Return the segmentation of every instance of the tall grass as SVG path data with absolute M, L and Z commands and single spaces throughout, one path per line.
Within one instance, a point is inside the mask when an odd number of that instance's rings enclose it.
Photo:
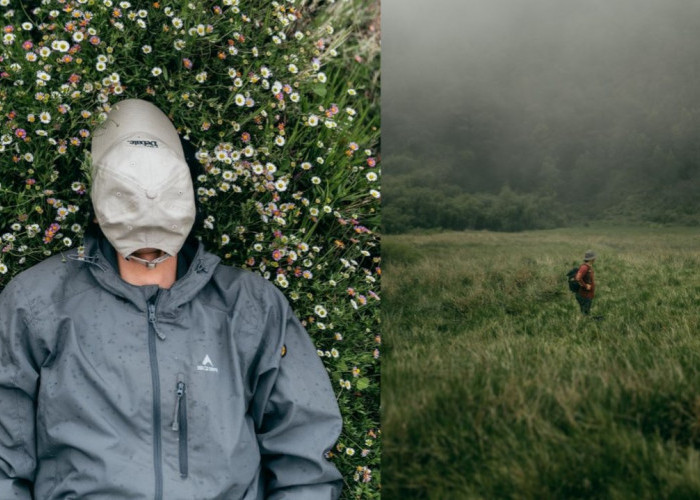
M 700 288 L 700 236 L 689 230 L 642 230 L 619 228 L 502 233 L 474 232 L 384 237 L 383 322 L 385 354 L 382 382 L 384 441 L 384 498 L 700 498 Z M 601 322 L 582 317 L 572 294 L 567 289 L 564 274 L 590 247 L 598 253 L 596 265 L 597 294 L 591 314 L 603 316 Z

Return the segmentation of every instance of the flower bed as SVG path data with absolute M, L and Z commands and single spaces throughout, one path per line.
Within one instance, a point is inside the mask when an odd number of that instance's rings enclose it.
M 344 430 L 331 458 L 345 476 L 344 498 L 379 497 L 379 261 L 378 68 L 378 3 L 356 0 L 329 2 L 168 2 L 157 1 L 139 9 L 135 2 L 104 0 L 46 0 L 36 9 L 16 1 L 0 0 L 3 10 L 0 62 L 0 289 L 16 274 L 48 256 L 80 245 L 89 214 L 90 156 L 91 133 L 114 103 L 129 97 L 148 99 L 164 110 L 195 149 L 202 171 L 195 188 L 206 216 L 198 235 L 225 263 L 258 272 L 282 289 L 311 335 L 329 371 L 344 418 Z

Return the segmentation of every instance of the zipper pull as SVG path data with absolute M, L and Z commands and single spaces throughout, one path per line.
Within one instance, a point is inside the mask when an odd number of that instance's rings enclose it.
M 186 387 L 183 374 L 178 374 L 176 388 L 176 401 L 171 428 L 173 431 L 178 432 L 179 464 L 181 478 L 187 478 L 188 474 L 188 432 L 187 409 L 187 402 Z
M 179 430 L 180 410 L 181 400 L 185 393 L 185 385 L 183 381 L 178 381 L 176 388 L 176 400 L 171 427 L 171 431 L 172 430 L 177 432 Z
M 165 335 L 160 331 L 157 325 L 156 310 L 155 303 L 148 301 L 148 320 L 151 324 L 155 332 L 159 339 L 164 340 L 166 339 Z
M 153 325 L 156 321 L 155 308 L 155 304 L 149 301 L 148 306 L 148 310 L 149 320 Z

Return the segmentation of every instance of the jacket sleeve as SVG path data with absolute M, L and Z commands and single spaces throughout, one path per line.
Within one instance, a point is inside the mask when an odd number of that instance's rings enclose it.
M 256 422 L 267 500 L 327 500 L 339 498 L 343 478 L 333 464 L 325 458 L 325 453 L 333 447 L 341 431 L 342 421 L 328 374 L 308 334 L 294 315 L 286 300 L 275 287 L 270 294 L 273 298 L 265 313 L 266 356 L 271 359 L 266 370 L 260 377 L 254 400 L 259 409 Z
M 35 429 L 35 400 L 38 383 L 38 372 L 33 362 L 29 342 L 26 318 L 27 309 L 23 303 L 20 289 L 12 281 L 0 295 L 0 499 L 31 499 L 36 462 Z

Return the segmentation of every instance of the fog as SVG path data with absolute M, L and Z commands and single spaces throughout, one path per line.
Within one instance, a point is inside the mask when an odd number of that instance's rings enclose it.
M 653 196 L 666 211 L 671 193 L 681 191 L 691 198 L 697 193 L 688 184 L 698 180 L 700 157 L 696 139 L 700 122 L 700 3 L 689 0 L 476 0 L 420 2 L 413 0 L 383 0 L 382 5 L 382 141 L 389 200 L 393 186 L 419 182 L 418 174 L 400 177 L 416 167 L 392 159 L 403 154 L 424 159 L 424 172 L 434 168 L 440 175 L 457 176 L 463 192 L 498 192 L 505 184 L 521 192 L 541 192 L 546 187 L 557 192 L 562 202 L 562 186 L 590 178 L 592 186 L 580 197 L 594 197 L 597 212 L 609 211 L 622 189 L 624 199 L 647 196 L 660 182 L 663 188 Z

